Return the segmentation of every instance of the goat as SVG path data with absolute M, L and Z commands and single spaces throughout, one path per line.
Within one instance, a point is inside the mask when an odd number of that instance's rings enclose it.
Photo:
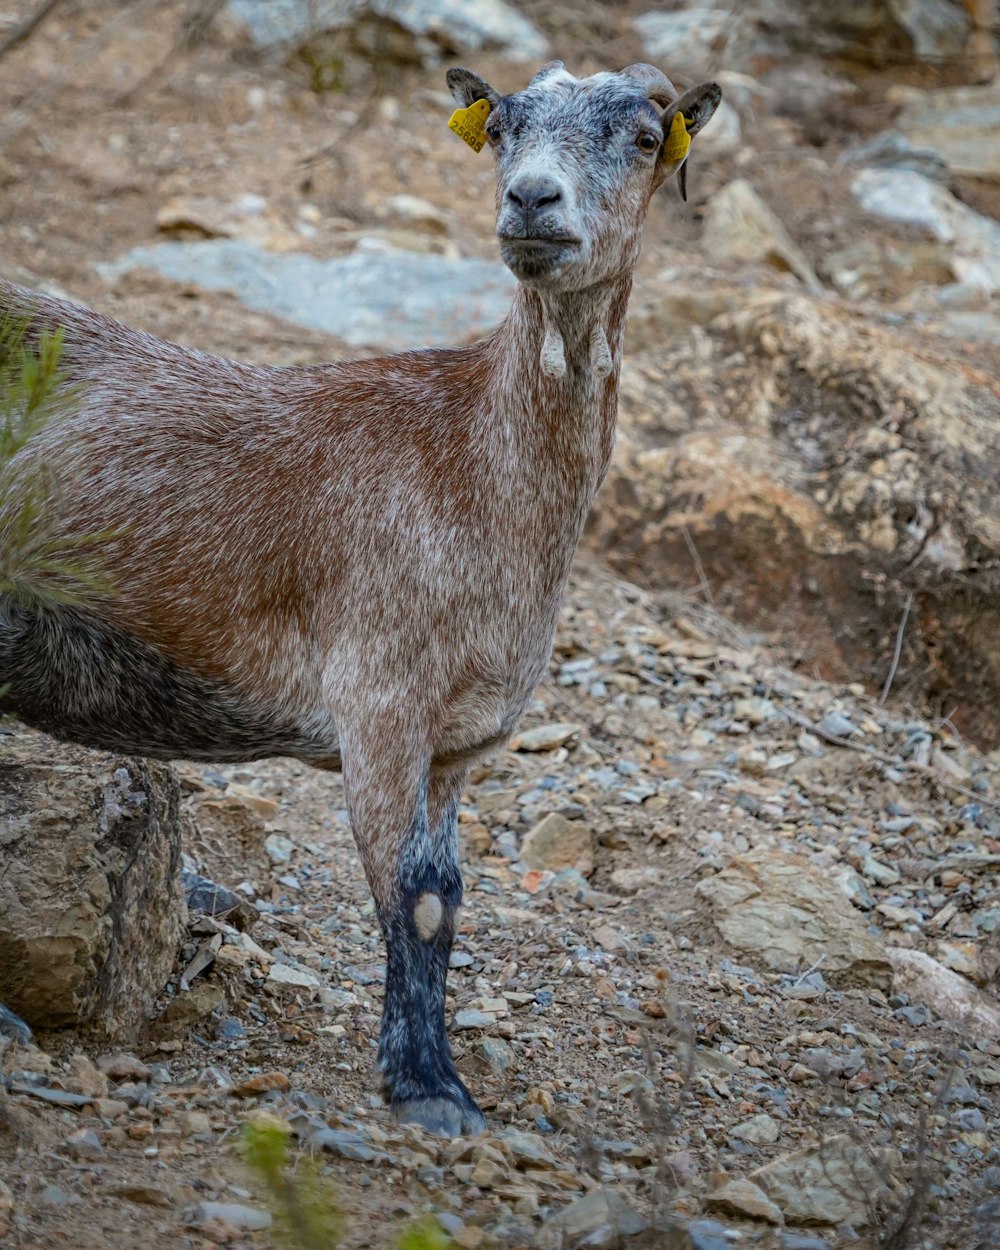
M 446 1136 L 482 1131 L 485 1121 L 454 1067 L 445 1027 L 445 980 L 462 890 L 456 843 L 457 805 L 470 765 L 506 742 L 546 670 L 561 599 L 582 527 L 612 453 L 625 312 L 646 209 L 657 186 L 684 164 L 689 142 L 717 108 L 722 92 L 711 82 L 680 96 L 660 69 L 641 64 L 579 80 L 552 61 L 518 93 L 503 96 L 470 70 L 449 70 L 448 86 L 460 106 L 488 102 L 485 132 L 497 164 L 497 234 L 503 259 L 519 282 L 510 313 L 493 335 L 475 345 L 295 369 L 252 367 L 173 345 L 66 302 L 0 282 L 0 308 L 28 318 L 34 330 L 60 327 L 75 409 L 49 424 L 20 454 L 27 469 L 42 465 L 58 481 L 57 537 L 99 533 L 93 557 L 114 593 L 95 590 L 84 606 L 28 604 L 0 594 L 0 705 L 58 737 L 96 747 L 158 757 L 237 762 L 281 753 L 343 774 L 350 819 L 387 947 L 387 974 L 378 1063 L 394 1117 Z

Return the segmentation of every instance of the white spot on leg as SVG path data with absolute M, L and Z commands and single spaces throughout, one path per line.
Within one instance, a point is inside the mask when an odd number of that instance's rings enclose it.
M 441 925 L 443 917 L 443 910 L 440 898 L 435 894 L 428 892 L 421 895 L 414 906 L 413 914 L 414 924 L 419 938 L 423 941 L 429 941 L 438 931 Z

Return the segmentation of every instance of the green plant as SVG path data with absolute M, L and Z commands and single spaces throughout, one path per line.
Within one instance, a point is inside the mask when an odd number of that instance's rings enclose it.
M 339 1244 L 343 1228 L 343 1220 L 332 1183 L 322 1175 L 314 1160 L 304 1157 L 297 1159 L 294 1168 L 289 1161 L 289 1125 L 275 1117 L 260 1115 L 244 1125 L 240 1146 L 242 1157 L 264 1192 L 263 1197 L 275 1221 L 273 1235 L 276 1243 L 291 1250 L 331 1250 Z
M 58 514 L 58 483 L 43 463 L 20 464 L 15 458 L 52 422 L 72 410 L 77 398 L 61 367 L 62 331 L 41 330 L 34 342 L 29 342 L 25 320 L 9 316 L 0 322 L 0 591 L 28 603 L 77 603 L 89 592 L 108 592 L 92 561 L 83 555 L 74 560 L 70 555 L 95 543 L 102 534 L 54 535 L 53 522 Z
M 398 1241 L 398 1250 L 450 1250 L 454 1243 L 433 1216 L 426 1216 L 412 1223 L 404 1229 Z
M 333 1250 L 340 1243 L 344 1223 L 333 1182 L 323 1175 L 315 1159 L 300 1155 L 293 1158 L 290 1151 L 290 1125 L 265 1112 L 244 1124 L 239 1147 L 243 1160 L 263 1192 L 261 1196 L 274 1220 L 272 1235 L 278 1245 L 288 1250 Z M 431 1214 L 409 1223 L 396 1240 L 396 1250 L 452 1250 L 453 1243 Z

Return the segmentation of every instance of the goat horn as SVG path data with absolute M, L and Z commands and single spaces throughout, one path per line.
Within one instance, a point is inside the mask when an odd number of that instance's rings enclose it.
M 552 74 L 556 72 L 564 69 L 564 62 L 560 60 L 551 60 L 542 66 L 534 75 L 530 81 L 529 85 L 533 85 L 543 80 Z
M 644 88 L 647 97 L 665 108 L 679 97 L 673 85 L 663 72 L 653 65 L 642 63 L 636 63 L 623 69 L 620 73 L 635 80 Z

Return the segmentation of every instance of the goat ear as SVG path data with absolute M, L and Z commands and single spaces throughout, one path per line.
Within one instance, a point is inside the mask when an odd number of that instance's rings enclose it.
M 686 182 L 688 153 L 692 139 L 704 127 L 714 114 L 722 98 L 722 92 L 717 83 L 708 82 L 689 89 L 667 107 L 662 115 L 662 123 L 666 137 L 659 160 L 659 171 L 661 179 L 665 180 L 675 173 L 678 175 L 678 186 L 682 199 L 686 200 Z M 675 119 L 679 114 L 683 120 L 683 127 L 676 133 L 681 126 L 680 120 L 674 127 Z
M 447 70 L 447 84 L 454 99 L 460 106 L 467 108 L 479 100 L 486 99 L 492 110 L 500 100 L 500 94 L 478 75 L 464 68 L 457 67 Z
M 679 112 L 684 115 L 687 133 L 693 138 L 704 127 L 714 114 L 722 98 L 722 90 L 716 82 L 707 82 L 689 89 L 668 107 L 663 117 L 664 125 L 669 125 L 674 115 Z

